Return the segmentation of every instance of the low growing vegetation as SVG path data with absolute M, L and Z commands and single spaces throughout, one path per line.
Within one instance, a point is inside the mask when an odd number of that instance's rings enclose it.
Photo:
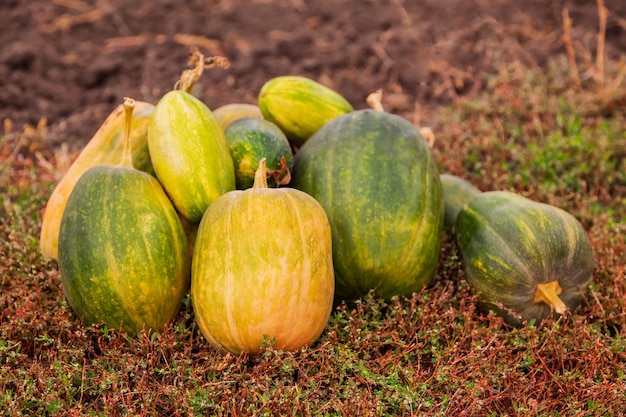
M 0 259 L 0 413 L 4 415 L 310 415 L 601 416 L 626 414 L 626 241 L 626 150 L 624 64 L 606 67 L 607 78 L 602 88 L 592 80 L 578 88 L 571 86 L 567 63 L 555 62 L 547 71 L 513 65 L 490 77 L 483 95 L 442 110 L 438 116 L 434 152 L 441 170 L 462 176 L 483 190 L 508 190 L 566 209 L 583 223 L 596 254 L 596 268 L 589 298 L 573 313 L 516 328 L 506 325 L 501 318 L 480 312 L 464 278 L 457 245 L 449 234 L 444 239 L 440 265 L 433 284 L 412 296 L 384 301 L 369 295 L 353 303 L 337 305 L 321 338 L 311 347 L 294 352 L 277 351 L 267 339 L 260 357 L 236 356 L 212 349 L 196 326 L 188 297 L 173 324 L 159 334 L 130 336 L 102 325 L 85 326 L 76 318 L 63 295 L 57 263 L 43 260 L 38 243 L 42 211 L 57 179 L 59 159 L 46 160 L 29 151 L 29 144 L 41 140 L 44 130 L 0 137 Z

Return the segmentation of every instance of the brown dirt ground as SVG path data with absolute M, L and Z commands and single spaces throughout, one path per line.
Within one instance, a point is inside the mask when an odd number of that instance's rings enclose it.
M 216 69 L 205 74 L 195 93 L 212 108 L 231 102 L 254 102 L 261 85 L 271 77 L 288 74 L 306 75 L 336 89 L 358 108 L 365 107 L 366 94 L 378 88 L 385 88 L 387 110 L 407 115 L 416 123 L 428 116 L 428 109 L 468 96 L 483 88 L 485 75 L 514 60 L 534 65 L 545 65 L 551 57 L 564 53 L 562 11 L 566 8 L 573 23 L 572 36 L 577 52 L 595 55 L 598 13 L 595 0 L 528 0 L 517 2 L 505 0 L 239 0 L 162 0 L 137 3 L 124 0 L 3 0 L 0 5 L 0 120 L 11 120 L 14 131 L 45 118 L 49 127 L 51 141 L 82 145 L 89 139 L 107 114 L 126 96 L 153 102 L 174 86 L 194 45 L 206 55 L 224 55 L 233 62 L 229 70 Z M 609 15 L 606 33 L 606 52 L 609 59 L 626 54 L 626 1 L 605 0 Z

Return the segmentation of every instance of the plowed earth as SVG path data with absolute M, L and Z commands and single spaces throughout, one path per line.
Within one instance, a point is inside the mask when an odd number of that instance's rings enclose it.
M 0 4 L 0 120 L 5 121 L 5 132 L 45 122 L 49 130 L 47 149 L 63 141 L 78 149 L 90 138 L 109 112 L 127 96 L 153 102 L 174 86 L 195 45 L 206 55 L 224 55 L 232 62 L 230 69 L 215 69 L 206 73 L 194 92 L 212 108 L 231 102 L 254 102 L 263 82 L 274 76 L 289 74 L 305 75 L 322 82 L 343 94 L 357 108 L 366 107 L 365 96 L 375 89 L 384 88 L 386 110 L 402 114 L 417 123 L 429 118 L 431 108 L 469 96 L 483 88 L 485 75 L 517 61 L 540 66 L 567 50 L 562 38 L 565 9 L 572 21 L 571 40 L 581 59 L 594 60 L 599 21 L 596 1 L 532 0 L 513 2 L 506 0 L 427 0 L 421 1 L 383 0 L 210 0 L 131 2 L 124 0 L 101 0 L 93 2 L 78 0 L 3 0 Z M 612 0 L 604 2 L 608 12 L 605 51 L 609 59 L 626 53 L 626 1 Z

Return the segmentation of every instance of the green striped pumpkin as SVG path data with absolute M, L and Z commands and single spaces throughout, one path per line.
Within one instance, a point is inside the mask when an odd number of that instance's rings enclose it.
M 319 130 L 295 155 L 292 185 L 314 197 L 324 208 L 331 224 L 337 291 L 338 298 L 355 299 L 374 289 L 379 297 L 387 298 L 397 295 L 408 295 L 432 281 L 439 262 L 443 225 L 444 207 L 441 182 L 435 160 L 427 144 L 416 127 L 399 116 L 367 109 L 355 111 L 338 117 Z
M 131 168 L 98 166 L 90 169 L 80 178 L 70 196 L 62 218 L 59 237 L 59 264 L 64 292 L 73 310 L 89 324 L 103 323 L 112 328 L 121 328 L 130 334 L 142 329 L 160 331 L 175 317 L 189 284 L 189 257 L 185 233 L 177 213 L 157 180 L 149 174 Z
M 90 168 L 99 165 L 116 165 L 121 159 L 124 147 L 124 140 L 125 118 L 123 105 L 119 105 L 108 116 L 79 154 L 61 180 L 58 182 L 48 200 L 42 220 L 40 236 L 40 246 L 42 255 L 47 258 L 58 260 L 58 237 L 61 219 L 68 198 L 74 186 L 82 174 Z M 131 141 L 133 162 L 136 168 L 149 173 L 154 172 L 148 150 L 147 135 L 149 120 L 155 105 L 145 102 L 135 101 L 131 130 L 132 134 Z
M 59 267 L 64 293 L 75 313 L 89 324 L 103 323 L 110 327 L 132 333 L 142 330 L 161 331 L 174 317 L 189 286 L 190 266 L 187 238 L 179 216 L 158 181 L 150 174 L 134 169 L 131 139 L 134 100 L 127 98 L 124 103 L 125 119 L 124 148 L 118 166 L 96 166 L 89 169 L 78 179 L 68 199 L 60 224 L 58 251 Z
M 259 161 L 265 157 L 269 175 L 268 186 L 273 187 L 288 183 L 291 177 L 290 173 L 293 165 L 293 154 L 288 140 L 283 132 L 274 124 L 266 120 L 246 117 L 232 122 L 225 131 L 225 136 L 235 168 L 235 174 L 236 188 L 240 190 L 251 188 L 254 182 L 255 173 L 259 166 Z
M 583 227 L 572 215 L 561 209 L 547 204 L 536 202 L 514 193 L 503 191 L 493 191 L 478 194 L 459 213 L 456 223 L 457 240 L 462 254 L 466 280 L 478 295 L 483 307 L 503 316 L 508 323 L 518 325 L 530 320 L 541 321 L 553 312 L 561 314 L 578 306 L 582 301 L 593 274 L 595 262 L 593 250 Z

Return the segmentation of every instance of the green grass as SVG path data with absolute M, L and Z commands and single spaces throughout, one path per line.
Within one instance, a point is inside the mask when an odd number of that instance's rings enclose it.
M 313 346 L 296 352 L 276 351 L 268 340 L 263 355 L 256 359 L 220 353 L 209 346 L 196 327 L 190 303 L 186 300 L 174 323 L 161 334 L 128 336 L 102 326 L 85 327 L 73 314 L 63 295 L 57 264 L 42 259 L 38 251 L 39 222 L 54 182 L 42 166 L 18 160 L 2 160 L 0 215 L 0 415 L 34 415 L 248 415 L 349 416 L 448 415 L 511 416 L 593 416 L 620 415 L 626 413 L 626 286 L 623 279 L 626 262 L 626 169 L 623 161 L 626 142 L 623 105 L 606 114 L 607 98 L 589 86 L 578 93 L 570 91 L 558 65 L 545 72 L 530 68 L 512 67 L 490 77 L 485 94 L 441 111 L 434 152 L 442 169 L 462 176 L 483 189 L 508 189 L 564 208 L 580 219 L 589 234 L 598 261 L 589 300 L 573 313 L 541 324 L 512 329 L 496 317 L 480 312 L 464 279 L 459 253 L 450 235 L 445 238 L 440 267 L 433 285 L 410 297 L 383 301 L 369 296 L 351 305 L 340 304 L 333 312 L 326 330 Z

